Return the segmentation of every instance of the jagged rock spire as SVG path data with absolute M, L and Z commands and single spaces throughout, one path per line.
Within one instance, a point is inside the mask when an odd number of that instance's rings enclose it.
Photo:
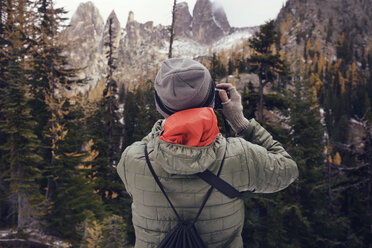
M 110 19 L 112 23 L 112 29 L 113 33 L 112 35 L 114 40 L 113 45 L 116 49 L 116 53 L 118 50 L 121 38 L 122 31 L 121 28 L 120 23 L 114 10 L 113 10 L 107 19 L 104 29 L 102 39 L 100 44 L 100 48 L 104 50 L 104 46 L 109 40 L 109 33 Z
M 192 17 L 189 11 L 189 8 L 187 3 L 185 2 L 184 2 L 177 3 L 176 8 L 175 24 L 174 31 L 176 37 L 184 37 L 191 38 L 192 36 Z
M 93 3 L 89 1 L 89 2 L 84 3 L 80 3 L 79 6 L 75 12 L 71 19 L 70 26 L 72 27 L 76 27 L 80 25 L 84 25 L 84 29 L 79 30 L 79 32 L 90 31 L 95 31 L 97 35 L 101 36 L 102 32 L 103 22 L 103 20 L 99 12 L 99 11 Z
M 195 5 L 193 12 L 192 31 L 193 36 L 194 40 L 204 44 L 209 44 L 219 39 L 230 32 L 231 27 L 230 26 L 223 8 L 218 7 L 209 0 L 198 0 Z

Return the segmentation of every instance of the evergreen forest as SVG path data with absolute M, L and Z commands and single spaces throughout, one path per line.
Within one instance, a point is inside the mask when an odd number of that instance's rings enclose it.
M 82 68 L 72 68 L 62 53 L 68 45 L 60 42 L 59 36 L 65 27 L 64 8 L 56 8 L 53 0 L 0 0 L 0 247 L 133 247 L 135 238 L 131 218 L 131 199 L 115 170 L 124 148 L 146 136 L 160 116 L 155 109 L 153 79 L 143 80 L 130 90 L 117 83 L 113 75 L 117 67 L 113 43 L 114 33 L 109 22 L 109 39 L 105 42 L 107 65 L 104 88 L 98 101 L 87 100 L 84 94 L 68 94 L 70 87 L 85 85 L 87 81 L 76 76 Z M 248 74 L 256 74 L 258 85 L 248 81 L 240 84 L 245 117 L 257 119 L 285 148 L 298 164 L 300 176 L 289 188 L 274 194 L 252 194 L 246 201 L 245 223 L 242 235 L 245 247 L 260 248 L 319 248 L 372 248 L 372 43 L 362 48 L 363 53 L 354 53 L 350 31 L 343 32 L 335 46 L 337 60 L 329 59 L 322 52 L 317 43 L 308 36 L 301 37 L 306 45 L 289 56 L 282 48 L 282 29 L 273 21 L 268 21 L 257 29 L 256 33 L 236 51 L 215 53 L 202 60 L 216 82 L 238 81 Z M 217 112 L 221 133 L 230 134 L 224 125 L 221 114 Z

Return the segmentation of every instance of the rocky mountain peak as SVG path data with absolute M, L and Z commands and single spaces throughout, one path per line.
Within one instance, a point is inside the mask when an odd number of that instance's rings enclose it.
M 70 25 L 75 27 L 78 26 L 84 26 L 86 31 L 89 26 L 89 30 L 92 31 L 91 29 L 97 33 L 95 34 L 101 35 L 103 26 L 104 24 L 103 20 L 98 10 L 91 1 L 84 3 L 80 3 L 77 9 L 73 15 L 71 19 Z
M 114 19 L 118 20 L 117 16 L 114 10 L 113 9 L 108 18 L 108 21 L 110 19 Z
M 192 17 L 189 11 L 189 8 L 187 3 L 185 2 L 181 2 L 176 5 L 176 14 L 175 21 L 174 32 L 177 37 L 184 37 L 191 38 L 192 36 L 192 27 L 191 29 L 192 21 Z
M 113 43 L 113 47 L 118 48 L 120 43 L 121 37 L 121 32 L 122 32 L 121 28 L 120 23 L 114 10 L 113 10 L 107 19 L 104 29 L 103 36 L 101 41 L 100 48 L 103 49 L 105 43 L 109 42 L 109 34 L 110 24 L 111 26 L 112 34 L 112 38 L 114 39 Z
M 225 13 L 222 7 L 217 6 L 209 0 L 198 0 L 195 5 L 193 12 L 192 31 L 193 36 L 195 40 L 201 43 L 206 44 L 210 44 L 213 42 L 218 40 L 230 32 L 231 27 L 230 26 Z
M 82 79 L 89 78 L 88 88 L 91 95 L 101 96 L 107 70 L 107 48 L 105 44 L 109 42 L 109 28 L 111 19 L 114 41 L 114 56 L 118 59 L 114 61 L 117 67 L 113 76 L 116 81 L 128 89 L 133 89 L 137 83 L 155 77 L 160 62 L 167 58 L 168 54 L 170 33 L 169 26 L 156 25 L 151 21 L 140 23 L 135 20 L 134 12 L 130 11 L 124 28 L 120 28 L 120 23 L 114 11 L 110 14 L 105 24 L 92 2 L 88 2 L 79 6 L 70 25 L 64 32 L 63 42 L 71 44 L 65 54 L 73 67 L 84 68 L 78 76 Z M 224 11 L 209 0 L 198 0 L 193 12 L 195 17 L 190 14 L 189 5 L 185 2 L 176 4 L 176 13 L 175 28 L 176 38 L 173 44 L 173 53 L 175 57 L 186 57 L 191 58 L 208 54 L 211 46 L 216 50 L 228 49 L 250 36 L 252 32 L 248 30 L 230 28 Z
M 133 11 L 130 11 L 128 15 L 128 18 L 127 23 L 132 22 L 134 22 L 134 15 Z
M 215 2 L 212 6 L 213 15 L 216 22 L 219 26 L 224 32 L 225 35 L 229 33 L 231 29 L 231 27 L 229 23 L 225 12 L 222 6 L 216 3 Z
M 130 11 L 128 15 L 127 23 L 125 28 L 126 34 L 125 41 L 125 45 L 130 47 L 134 47 L 137 45 L 139 37 L 139 23 L 134 20 L 134 15 L 133 11 Z

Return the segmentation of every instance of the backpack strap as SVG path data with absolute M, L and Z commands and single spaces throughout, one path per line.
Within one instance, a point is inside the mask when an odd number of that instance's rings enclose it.
M 151 164 L 148 154 L 147 147 L 147 143 L 145 146 L 145 156 L 148 167 L 157 184 L 166 198 L 170 205 L 176 215 L 179 222 L 183 222 L 182 218 L 179 215 L 176 210 L 174 206 L 165 192 L 164 188 L 154 170 Z
M 153 168 L 149 158 L 147 148 L 147 143 L 145 146 L 145 154 L 146 162 L 151 173 L 160 189 L 170 205 L 176 215 L 179 222 L 184 222 L 177 212 L 174 206 L 167 195 L 161 182 L 160 181 Z M 203 209 L 213 190 L 214 186 L 212 184 L 211 187 L 208 191 L 198 212 L 192 223 L 193 225 L 197 221 Z M 216 177 L 218 177 L 220 174 L 222 170 L 223 165 L 225 158 L 225 153 L 219 169 L 219 170 Z M 210 172 L 210 173 L 214 174 L 211 172 Z
M 243 199 L 247 197 L 249 193 L 255 192 L 254 191 L 244 191 L 240 192 L 237 190 L 231 185 L 219 177 L 214 174 L 209 170 L 208 169 L 200 173 L 197 173 L 197 176 L 206 182 L 211 185 L 226 196 L 230 198 L 238 198 Z
M 208 191 L 205 198 L 204 199 L 204 200 L 197 214 L 192 223 L 195 224 L 199 217 L 207 201 L 213 190 L 214 186 L 215 185 L 211 185 L 211 187 Z M 223 165 L 224 163 L 225 157 L 226 151 L 221 162 L 220 167 L 218 171 L 217 176 L 215 175 L 211 172 L 214 176 L 218 178 L 222 170 Z

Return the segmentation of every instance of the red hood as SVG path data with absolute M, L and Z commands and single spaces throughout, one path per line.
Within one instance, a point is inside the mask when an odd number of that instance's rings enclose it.
M 215 114 L 212 108 L 205 107 L 203 108 L 199 108 L 189 109 L 177 112 L 166 119 L 164 123 L 164 130 L 160 138 L 162 140 L 171 143 L 176 144 L 180 144 L 195 147 L 209 146 L 215 139 L 219 132 L 217 124 L 217 119 Z

